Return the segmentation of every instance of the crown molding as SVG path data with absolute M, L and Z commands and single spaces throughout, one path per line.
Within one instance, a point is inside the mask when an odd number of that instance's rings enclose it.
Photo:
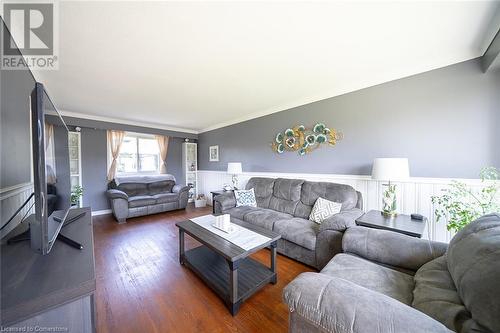
M 195 134 L 199 134 L 199 131 L 196 130 L 179 127 L 164 125 L 157 123 L 153 123 L 131 120 L 120 118 L 109 117 L 93 115 L 90 115 L 82 113 L 64 110 L 58 110 L 62 116 L 78 118 L 91 120 L 98 121 L 116 123 L 127 125 L 158 129 Z

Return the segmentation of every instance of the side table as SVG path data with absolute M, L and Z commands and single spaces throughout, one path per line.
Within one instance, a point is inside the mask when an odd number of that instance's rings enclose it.
M 409 215 L 401 214 L 394 216 L 384 216 L 381 211 L 375 210 L 370 210 L 355 221 L 358 226 L 363 226 L 372 228 L 383 229 L 392 231 L 408 235 L 414 237 L 422 238 L 425 229 L 427 218 L 423 220 L 413 220 Z

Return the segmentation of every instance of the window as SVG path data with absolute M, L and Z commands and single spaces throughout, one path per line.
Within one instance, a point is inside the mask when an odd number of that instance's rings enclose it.
M 153 135 L 130 133 L 126 133 L 120 151 L 117 161 L 117 173 L 120 174 L 155 173 L 159 173 L 160 167 L 160 160 L 158 143 Z

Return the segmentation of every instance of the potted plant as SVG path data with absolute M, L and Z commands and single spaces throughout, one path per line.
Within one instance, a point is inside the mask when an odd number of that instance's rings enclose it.
M 445 194 L 431 197 L 432 203 L 436 206 L 435 213 L 437 222 L 443 218 L 447 218 L 447 229 L 457 232 L 468 224 L 481 216 L 486 214 L 500 211 L 500 170 L 494 167 L 486 167 L 481 170 L 480 177 L 483 184 L 480 189 L 475 189 L 462 182 L 456 181 L 452 181 L 449 188 L 444 190 Z
M 206 198 L 204 194 L 199 194 L 195 200 L 195 206 L 196 208 L 205 207 L 206 205 Z
M 84 190 L 80 185 L 75 185 L 73 188 L 72 192 L 71 190 L 71 195 L 70 199 L 71 201 L 71 205 L 74 206 L 78 207 L 80 203 L 80 198 L 82 197 Z

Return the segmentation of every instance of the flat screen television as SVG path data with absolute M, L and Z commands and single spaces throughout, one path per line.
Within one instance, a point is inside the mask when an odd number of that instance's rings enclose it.
M 68 128 L 42 84 L 37 82 L 30 69 L 26 67 L 18 70 L 8 70 L 0 68 L 0 173 L 0 232 L 1 241 L 13 242 L 30 240 L 32 249 L 42 254 L 48 254 L 56 240 L 67 217 L 70 206 L 71 191 L 68 140 Z M 15 41 L 0 17 L 0 40 L 15 45 Z M 17 55 L 23 55 L 17 48 Z M 65 239 L 61 234 L 60 239 Z
M 63 119 L 50 99 L 42 84 L 37 82 L 31 94 L 31 117 L 33 164 L 34 188 L 34 198 L 35 202 L 34 213 L 30 218 L 30 237 L 32 249 L 43 254 L 49 253 L 67 217 L 71 204 L 70 196 L 71 192 L 69 169 L 69 156 L 67 140 L 68 136 L 68 129 Z

